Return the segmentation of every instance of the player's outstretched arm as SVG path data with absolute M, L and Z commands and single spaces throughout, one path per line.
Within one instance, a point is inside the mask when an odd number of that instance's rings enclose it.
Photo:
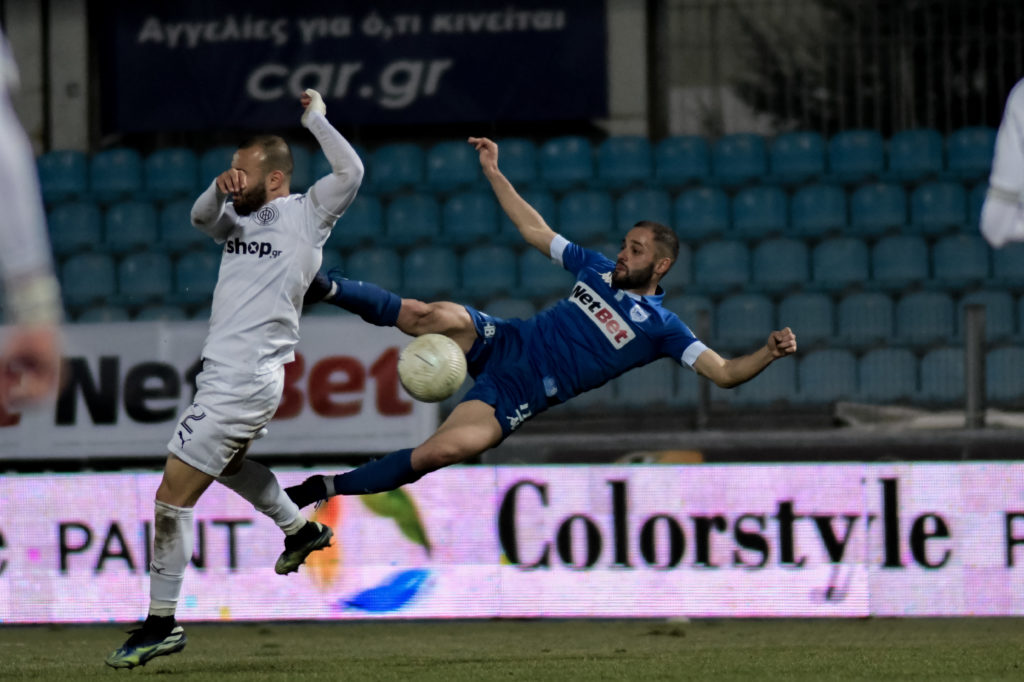
M 694 369 L 700 374 L 708 378 L 721 388 L 731 388 L 750 380 L 762 371 L 774 360 L 795 353 L 797 349 L 796 337 L 790 327 L 771 332 L 766 345 L 750 354 L 730 359 L 724 359 L 716 351 L 709 349 L 703 352 L 694 363 Z
M 479 158 L 482 169 L 500 203 L 502 208 L 519 231 L 526 242 L 540 251 L 546 256 L 550 256 L 550 244 L 556 234 L 547 224 L 539 213 L 517 193 L 513 186 L 498 168 L 498 145 L 487 138 L 469 137 L 468 141 L 479 153 Z
M 354 199 L 364 176 L 364 165 L 353 147 L 326 119 L 326 107 L 321 96 L 316 90 L 308 89 L 299 97 L 304 110 L 300 121 L 317 139 L 332 169 L 331 173 L 318 180 L 310 190 L 310 196 L 314 204 L 319 207 L 336 220 L 344 212 Z
M 980 227 L 983 235 L 993 248 L 999 248 L 1011 241 L 1024 241 L 1024 79 L 1013 88 L 1009 96 L 997 136 L 992 168 L 989 180 L 989 189 L 983 206 Z

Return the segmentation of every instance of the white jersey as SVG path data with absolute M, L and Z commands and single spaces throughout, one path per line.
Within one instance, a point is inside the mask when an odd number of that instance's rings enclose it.
M 982 209 L 981 232 L 992 246 L 998 248 L 1011 241 L 1024 241 L 1024 79 L 1015 85 L 1008 97 L 1002 120 L 998 131 L 987 196 Z

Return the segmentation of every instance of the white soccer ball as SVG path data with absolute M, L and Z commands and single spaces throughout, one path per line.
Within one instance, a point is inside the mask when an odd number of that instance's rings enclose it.
M 425 402 L 439 402 L 451 396 L 462 384 L 466 375 L 466 358 L 459 346 L 447 336 L 431 333 L 417 337 L 401 352 L 398 362 L 398 373 L 402 385 L 413 398 Z

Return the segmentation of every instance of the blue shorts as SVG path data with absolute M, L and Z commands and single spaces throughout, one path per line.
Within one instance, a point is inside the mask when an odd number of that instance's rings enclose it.
M 467 355 L 468 371 L 476 383 L 461 401 L 478 400 L 494 407 L 496 418 L 501 425 L 504 439 L 528 419 L 542 412 L 559 401 L 549 399 L 545 387 L 543 372 L 534 365 L 527 350 L 527 340 L 533 326 L 528 321 L 506 320 L 488 315 L 468 306 L 464 306 L 473 321 L 478 336 Z

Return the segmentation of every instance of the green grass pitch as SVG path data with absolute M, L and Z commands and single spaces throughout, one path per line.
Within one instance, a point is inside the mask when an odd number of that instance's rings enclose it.
M 448 682 L 491 680 L 1015 680 L 1024 679 L 1024 619 L 740 620 L 700 620 L 691 622 L 551 620 L 503 621 L 209 624 L 184 624 L 190 641 L 182 653 L 152 660 L 147 666 L 124 672 L 106 668 L 103 658 L 124 641 L 126 626 L 0 626 L 0 680 L 108 680 L 131 676 L 162 680 L 289 680 L 441 680 Z

